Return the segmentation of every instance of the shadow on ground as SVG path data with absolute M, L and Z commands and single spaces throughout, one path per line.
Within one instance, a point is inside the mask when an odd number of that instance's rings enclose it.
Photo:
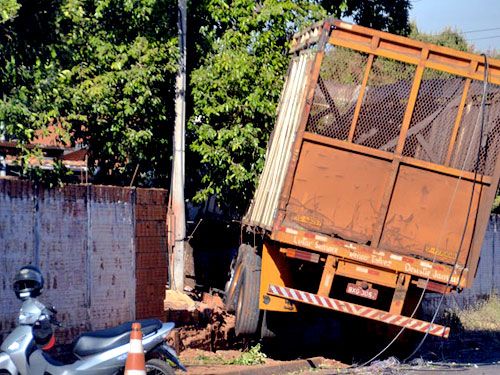
M 279 314 L 271 323 L 278 338 L 263 340 L 263 350 L 270 358 L 284 360 L 322 356 L 340 361 L 347 364 L 364 364 L 385 349 L 399 332 L 400 328 L 340 314 L 333 314 L 312 309 L 299 315 L 293 314 Z M 411 359 L 421 358 L 427 361 L 442 362 L 471 363 L 491 363 L 500 361 L 500 332 L 494 331 L 467 331 L 461 326 L 459 321 L 441 321 L 451 327 L 450 339 L 445 339 L 428 336 L 420 349 Z M 415 350 L 420 343 L 424 335 L 413 331 L 404 331 L 396 341 L 376 359 L 382 360 L 393 356 L 403 362 Z

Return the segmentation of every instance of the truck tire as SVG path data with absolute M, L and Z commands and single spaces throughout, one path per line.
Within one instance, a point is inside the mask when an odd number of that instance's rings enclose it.
M 247 244 L 243 244 L 239 247 L 237 255 L 233 259 L 231 263 L 229 272 L 228 276 L 228 280 L 225 285 L 224 303 L 226 311 L 233 313 L 235 312 L 238 295 L 240 289 L 242 277 L 243 263 L 243 258 L 246 256 L 247 252 L 254 252 L 253 247 Z
M 234 313 L 235 309 L 238 288 L 239 288 L 238 282 L 236 274 L 237 274 L 237 267 L 239 254 L 238 252 L 238 256 L 234 257 L 231 263 L 229 272 L 228 276 L 228 280 L 225 285 L 224 296 L 224 304 L 226 311 L 231 312 L 229 313 Z
M 259 304 L 260 277 L 261 271 L 261 256 L 257 253 L 255 249 L 248 245 L 243 245 L 239 248 L 243 250 L 241 258 L 241 269 L 240 282 L 238 286 L 238 290 L 235 309 L 235 332 L 237 336 L 254 335 L 257 331 L 259 327 L 259 319 L 260 315 Z

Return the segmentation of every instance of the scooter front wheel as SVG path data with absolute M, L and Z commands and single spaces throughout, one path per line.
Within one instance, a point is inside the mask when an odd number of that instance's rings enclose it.
M 158 359 L 151 359 L 146 362 L 146 374 L 149 375 L 174 375 L 175 373 L 172 367 L 166 362 L 162 360 Z

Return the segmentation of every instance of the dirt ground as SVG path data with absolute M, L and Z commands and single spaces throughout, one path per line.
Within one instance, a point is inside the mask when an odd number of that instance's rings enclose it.
M 483 330 L 462 324 L 456 315 L 448 315 L 445 323 L 450 326 L 452 334 L 448 340 L 430 337 L 410 362 L 402 362 L 415 348 L 423 337 L 419 334 L 408 332 L 389 350 L 368 366 L 358 367 L 380 351 L 398 330 L 386 325 L 376 326 L 371 322 L 342 315 L 334 316 L 313 310 L 310 314 L 301 316 L 299 325 L 295 315 L 279 319 L 283 326 L 275 340 L 237 339 L 234 333 L 234 316 L 224 311 L 221 299 L 216 296 L 205 296 L 194 311 L 185 314 L 176 312 L 178 321 L 184 321 L 172 336 L 171 341 L 191 374 L 333 374 L 337 373 L 376 374 L 418 374 L 460 372 L 469 374 L 500 374 L 500 330 Z M 259 344 L 258 350 L 249 359 L 247 353 L 255 348 Z M 484 312 L 478 310 L 477 319 L 484 317 Z

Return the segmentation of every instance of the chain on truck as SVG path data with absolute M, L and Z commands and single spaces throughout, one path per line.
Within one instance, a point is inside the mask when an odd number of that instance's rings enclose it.
M 329 18 L 294 36 L 291 45 L 291 60 L 278 108 L 276 124 L 267 149 L 266 162 L 250 207 L 243 220 L 245 226 L 262 238 L 257 247 L 252 240 L 242 244 L 231 268 L 231 276 L 226 286 L 226 306 L 236 312 L 236 334 L 254 334 L 259 330 L 263 311 L 294 313 L 307 304 L 446 338 L 450 335 L 448 327 L 414 318 L 410 295 L 415 292 L 452 293 L 471 286 L 478 266 L 481 247 L 500 176 L 500 60 L 417 41 Z M 296 264 L 308 265 L 309 275 L 297 277 Z

